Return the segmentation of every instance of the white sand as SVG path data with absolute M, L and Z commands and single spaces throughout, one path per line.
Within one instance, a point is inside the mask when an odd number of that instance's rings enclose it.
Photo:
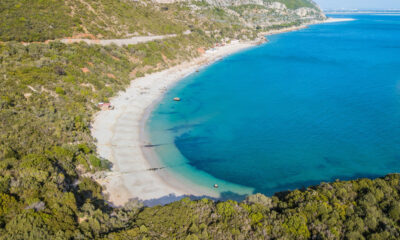
M 202 193 L 197 193 L 190 189 L 181 189 L 171 186 L 163 181 L 159 175 L 154 171 L 148 171 L 152 167 L 142 151 L 142 146 L 146 144 L 141 140 L 141 122 L 146 112 L 146 109 L 161 97 L 166 90 L 179 80 L 191 73 L 195 72 L 199 67 L 210 63 L 222 57 L 255 45 L 256 42 L 236 43 L 217 48 L 215 51 L 211 51 L 194 60 L 169 69 L 140 78 L 134 80 L 125 92 L 120 93 L 117 97 L 113 98 L 111 102 L 115 109 L 108 111 L 101 111 L 95 117 L 92 130 L 93 137 L 97 139 L 97 149 L 100 156 L 109 160 L 114 164 L 111 172 L 106 174 L 106 178 L 97 180 L 106 187 L 106 190 L 110 197 L 109 201 L 118 206 L 123 204 L 131 198 L 138 198 L 142 200 L 158 199 L 172 194 L 178 196 L 185 194 L 198 195 Z
M 151 201 L 151 205 L 159 203 L 165 203 L 175 200 L 177 196 L 188 195 L 200 196 L 204 193 L 182 183 L 167 174 L 160 174 L 148 169 L 157 167 L 157 161 L 149 159 L 149 154 L 145 154 L 143 146 L 147 144 L 143 138 L 143 121 L 154 103 L 163 96 L 164 92 L 182 78 L 194 72 L 202 66 L 209 64 L 225 56 L 256 45 L 256 42 L 241 43 L 237 42 L 209 51 L 202 56 L 194 60 L 166 70 L 133 80 L 128 88 L 112 99 L 111 104 L 116 108 L 113 110 L 100 112 L 96 115 L 93 123 L 92 134 L 97 141 L 97 149 L 100 156 L 112 162 L 113 166 L 111 172 L 107 172 L 104 177 L 96 180 L 104 186 L 109 197 L 109 201 L 116 206 L 121 206 L 132 198 Z M 273 34 L 296 30 L 305 26 L 273 31 L 268 34 Z

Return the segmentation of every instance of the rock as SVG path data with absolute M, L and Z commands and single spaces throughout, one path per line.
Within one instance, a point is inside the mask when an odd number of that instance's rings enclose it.
M 39 202 L 36 202 L 32 204 L 25 208 L 26 210 L 31 209 L 33 209 L 37 211 L 40 211 L 45 209 L 45 203 L 41 201 L 37 201 Z

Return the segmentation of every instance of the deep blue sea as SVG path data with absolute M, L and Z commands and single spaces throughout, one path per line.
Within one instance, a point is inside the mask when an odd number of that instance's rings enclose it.
M 160 146 L 154 148 L 164 166 L 181 180 L 200 185 L 229 197 L 259 192 L 269 195 L 282 191 L 301 188 L 337 179 L 344 180 L 366 177 L 373 178 L 400 171 L 400 14 L 371 15 L 332 15 L 331 17 L 355 18 L 357 21 L 315 25 L 303 30 L 268 37 L 269 43 L 230 56 L 184 79 L 168 92 L 150 116 L 146 126 L 152 143 Z M 219 189 L 211 188 L 215 182 L 221 184 Z M 181 102 L 173 102 L 172 97 L 181 97 Z

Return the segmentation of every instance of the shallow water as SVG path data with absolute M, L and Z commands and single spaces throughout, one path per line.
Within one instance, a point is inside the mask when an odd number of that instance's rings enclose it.
M 259 192 L 270 195 L 276 192 L 305 187 L 334 179 L 351 179 L 361 177 L 375 177 L 400 171 L 400 16 L 366 15 L 344 15 L 357 21 L 315 25 L 303 30 L 268 37 L 269 43 L 226 58 L 183 80 L 167 93 L 163 101 L 156 107 L 147 123 L 147 128 L 152 144 L 163 144 L 154 148 L 163 165 L 182 180 L 205 186 L 211 189 L 214 182 L 220 184 L 220 189 L 212 189 L 230 196 Z M 181 102 L 173 102 L 172 97 L 181 97 Z

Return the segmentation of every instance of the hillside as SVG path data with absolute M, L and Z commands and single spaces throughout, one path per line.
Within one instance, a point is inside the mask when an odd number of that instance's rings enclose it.
M 138 35 L 158 35 L 176 33 L 178 34 L 190 29 L 200 29 L 204 31 L 225 27 L 231 28 L 233 24 L 242 27 L 253 27 L 260 26 L 265 27 L 287 23 L 296 24 L 309 20 L 323 20 L 324 16 L 316 6 L 307 0 L 288 0 L 274 1 L 246 0 L 236 1 L 228 0 L 218 1 L 214 0 L 202 1 L 165 1 L 170 4 L 155 3 L 147 0 L 138 1 L 122 0 L 70 0 L 66 1 L 46 0 L 39 1 L 33 0 L 5 0 L 0 2 L 0 41 L 16 41 L 33 42 L 77 36 L 87 36 L 100 39 L 115 38 L 125 38 Z M 158 2 L 166 2 L 162 0 Z
M 98 157 L 90 132 L 93 115 L 99 110 L 98 103 L 109 99 L 128 86 L 130 81 L 138 77 L 168 68 L 199 56 L 202 49 L 207 49 L 224 40 L 257 38 L 262 31 L 313 22 L 325 18 L 316 5 L 307 0 L 278 0 L 274 1 L 246 0 L 167 1 L 163 3 L 147 1 L 115 0 L 70 0 L 66 1 L 46 0 L 2 0 L 0 7 L 0 87 L 0 239 L 375 239 L 398 239 L 400 235 L 399 175 L 391 175 L 373 180 L 338 181 L 291 192 L 279 193 L 272 197 L 260 195 L 249 196 L 245 202 L 240 203 L 233 201 L 221 202 L 209 199 L 193 201 L 186 199 L 164 206 L 144 207 L 139 201 L 133 200 L 121 208 L 114 208 L 107 202 L 108 198 L 94 178 L 110 168 L 110 161 Z M 126 46 L 88 44 L 84 43 L 64 44 L 59 41 L 43 41 L 79 35 L 98 39 L 121 38 L 171 33 L 178 35 L 167 39 Z M 190 34 L 180 34 L 190 29 Z
M 97 157 L 90 131 L 91 118 L 99 109 L 97 103 L 104 101 L 126 87 L 133 78 L 162 69 L 194 57 L 198 54 L 196 49 L 201 46 L 211 46 L 213 39 L 195 33 L 187 36 L 181 36 L 160 41 L 122 47 L 110 46 L 88 45 L 84 43 L 67 45 L 59 42 L 52 42 L 48 44 L 33 43 L 26 46 L 13 42 L 0 44 L 0 185 L 0 239 L 48 239 L 56 234 L 61 239 L 77 238 L 82 239 L 92 238 L 98 220 L 91 221 L 92 214 L 98 214 L 108 219 L 116 219 L 110 215 L 114 211 L 108 204 L 100 186 L 92 179 L 94 173 L 110 168 L 109 161 Z M 122 225 L 113 226 L 110 221 L 110 229 L 120 229 Z M 91 210 L 89 216 L 82 211 Z M 25 228 L 27 223 L 32 228 Z
M 383 178 L 372 180 L 365 179 L 354 181 L 327 183 L 301 191 L 295 191 L 277 194 L 271 198 L 259 194 L 248 197 L 243 203 L 231 201 L 217 203 L 206 199 L 191 201 L 186 199 L 161 207 L 146 208 L 138 212 L 134 222 L 132 222 L 131 229 L 110 234 L 104 239 L 171 239 L 171 235 L 179 239 L 369 239 L 373 240 L 384 239 L 399 239 L 400 235 L 399 222 L 400 218 L 399 187 L 400 175 L 389 175 Z
M 59 38 L 68 37 L 79 34 L 92 34 L 99 38 L 114 38 L 126 36 L 128 34 L 164 34 L 180 32 L 187 29 L 187 25 L 173 18 L 169 14 L 147 5 L 146 2 L 103 0 L 96 1 L 92 0 L 70 0 L 66 1 L 48 0 L 37 1 L 35 0 L 23 0 L 19 1 L 9 0 L 0 1 L 0 39 L 3 41 L 42 41 Z

